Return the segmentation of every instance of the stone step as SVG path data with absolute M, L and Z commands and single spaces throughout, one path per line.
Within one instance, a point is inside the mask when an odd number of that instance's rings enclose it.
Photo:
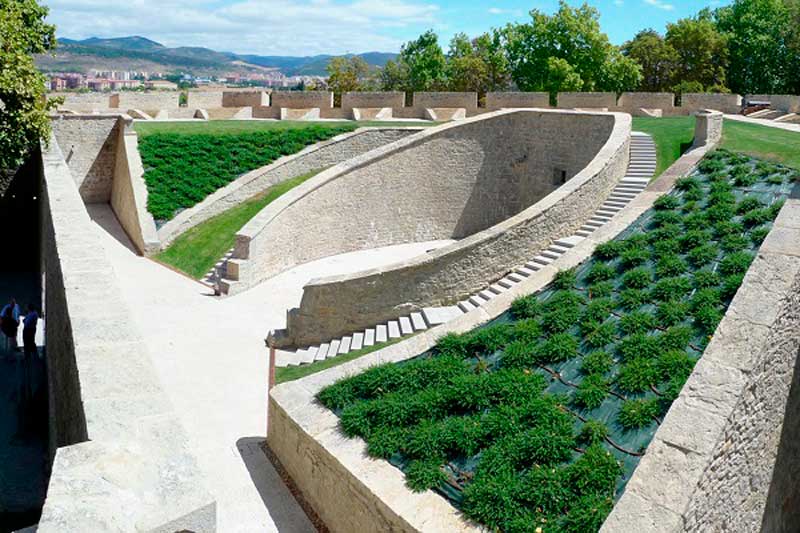
M 620 209 L 624 208 L 627 204 L 629 202 L 609 198 L 604 202 L 603 207 L 615 207 Z
M 387 342 L 388 338 L 387 324 L 381 324 L 376 326 L 375 333 L 375 343 L 382 343 Z
M 554 260 L 558 259 L 563 254 L 555 251 L 552 251 L 548 249 L 549 250 L 544 250 L 540 255 L 547 258 Z
M 476 306 L 469 301 L 465 300 L 458 303 L 458 307 L 465 313 L 467 313 L 477 308 L 477 306 Z
M 352 339 L 351 345 L 350 347 L 352 351 L 354 351 L 362 349 L 364 345 L 364 332 L 358 332 L 353 334 Z
M 407 317 L 400 317 L 399 319 L 400 331 L 403 336 L 410 335 L 414 332 L 410 317 L 406 316 Z
M 330 358 L 335 356 L 339 354 L 338 353 L 341 341 L 339 340 L 331 340 L 330 345 L 326 355 L 326 358 Z
M 548 248 L 548 250 L 553 251 L 557 253 L 562 254 L 568 251 L 571 246 L 564 247 L 556 243 L 552 243 Z
M 369 328 L 364 331 L 364 335 L 363 346 L 368 347 L 374 346 L 376 339 L 376 330 L 373 328 Z
M 498 295 L 489 289 L 486 289 L 479 292 L 478 295 L 488 301 L 492 299 Z
M 411 318 L 412 325 L 415 331 L 420 331 L 427 330 L 428 326 L 426 323 L 422 313 L 418 312 L 414 312 L 410 314 Z
M 578 236 L 585 237 L 587 237 L 591 235 L 592 231 L 581 229 L 580 229 L 574 233 Z
M 489 290 L 498 295 L 503 293 L 504 292 L 508 289 L 498 282 L 494 284 L 489 287 Z
M 509 289 L 513 287 L 517 282 L 516 281 L 509 278 L 509 276 L 506 276 L 498 281 L 498 284 L 504 288 L 505 289 Z
M 533 261 L 542 265 L 548 265 L 553 262 L 553 259 L 540 255 L 533 258 Z
M 482 298 L 478 295 L 476 294 L 477 295 L 473 295 L 468 298 L 468 302 L 475 307 L 479 307 L 486 303 L 487 300 L 486 300 Z
M 387 329 L 388 339 L 396 339 L 401 338 L 401 334 L 400 329 L 399 322 L 395 320 L 387 322 Z
M 328 350 L 330 347 L 330 343 L 322 343 L 319 347 L 315 356 L 314 361 L 321 361 L 326 359 Z
M 448 321 L 461 315 L 462 311 L 456 306 L 450 306 L 446 307 L 427 307 L 422 310 L 425 319 L 430 327 L 438 326 Z
M 535 272 L 541 269 L 542 265 L 532 260 L 532 261 L 525 263 L 524 267 L 529 270 Z
M 351 350 L 352 340 L 352 336 L 346 336 L 341 338 L 341 342 L 338 353 L 342 355 L 349 353 Z
M 317 346 L 313 346 L 308 348 L 299 350 L 296 353 L 296 362 L 299 364 L 306 364 L 310 363 L 314 361 L 319 347 Z
M 623 184 L 628 184 L 638 186 L 644 186 L 646 187 L 649 183 L 650 179 L 638 178 L 631 178 L 625 177 L 619 182 Z
M 636 196 L 622 196 L 614 194 L 608 197 L 607 201 L 618 203 L 624 205 L 628 205 Z
M 569 236 L 571 237 L 566 237 L 555 241 L 556 245 L 566 248 L 571 248 L 577 245 L 585 239 L 573 236 Z
M 630 201 L 638 195 L 632 192 L 624 192 L 615 190 L 609 195 L 609 199 L 614 198 L 624 199 Z
M 516 268 L 515 272 L 523 276 L 528 277 L 529 277 L 535 273 L 537 271 L 531 269 L 526 266 Z
M 522 281 L 527 277 L 523 275 L 516 272 L 512 272 L 507 275 L 507 278 L 513 281 L 518 283 Z
M 595 229 L 600 227 L 604 225 L 607 221 L 606 219 L 598 220 L 600 219 L 589 219 L 582 227 L 582 229 L 587 229 L 590 227 Z

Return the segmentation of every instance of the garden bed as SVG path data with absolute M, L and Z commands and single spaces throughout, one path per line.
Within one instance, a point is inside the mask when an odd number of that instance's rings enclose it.
M 340 416 L 344 434 L 365 438 L 370 456 L 388 459 L 405 472 L 407 483 L 412 490 L 435 489 L 472 520 L 506 531 L 597 531 L 621 493 L 669 406 L 680 390 L 724 314 L 782 202 L 790 194 L 796 174 L 792 170 L 720 150 L 708 157 L 694 176 L 677 181 L 676 188 L 614 240 L 598 247 L 593 258 L 574 270 L 560 273 L 548 289 L 515 302 L 512 311 L 470 334 L 444 336 L 434 350 L 405 362 L 377 367 L 323 389 L 317 398 Z

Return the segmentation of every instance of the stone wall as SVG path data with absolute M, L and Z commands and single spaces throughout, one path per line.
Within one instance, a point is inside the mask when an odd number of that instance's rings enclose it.
M 266 91 L 261 90 L 257 91 L 224 91 L 222 97 L 222 107 L 227 108 L 256 107 L 265 106 L 269 106 L 269 95 Z
M 467 110 L 475 110 L 478 106 L 478 100 L 477 93 L 473 92 L 415 92 L 413 95 L 413 107 L 424 109 L 428 108 L 432 109 L 439 108 L 463 108 Z
M 661 92 L 626 92 L 621 94 L 616 105 L 623 111 L 631 113 L 641 109 L 660 109 L 668 111 L 673 109 L 675 97 L 673 93 Z
M 186 107 L 194 109 L 199 109 L 219 108 L 223 107 L 223 91 L 219 90 L 212 91 L 190 90 L 187 94 L 187 102 Z
M 321 109 L 333 107 L 333 93 L 326 91 L 276 91 L 271 94 L 271 106 L 275 108 L 304 109 L 318 108 Z
M 681 109 L 689 113 L 705 109 L 711 109 L 727 113 L 736 114 L 740 112 L 742 108 L 742 97 L 738 95 L 734 94 L 704 93 L 684 93 L 681 97 Z
M 772 110 L 773 109 L 784 111 L 788 113 L 800 113 L 800 96 L 792 95 L 771 95 L 770 100 Z
M 178 109 L 179 105 L 179 91 L 159 91 L 145 92 L 123 91 L 115 95 L 118 98 L 112 108 L 117 108 L 123 111 L 130 109 L 155 110 L 167 110 Z
M 486 94 L 485 106 L 489 110 L 495 110 L 503 108 L 550 108 L 550 98 L 549 93 L 543 92 L 490 92 Z
M 101 203 L 110 201 L 114 171 L 116 164 L 116 153 L 119 136 L 115 130 L 118 123 L 118 115 L 85 115 L 81 116 L 61 115 L 54 118 L 52 122 L 53 130 L 83 199 L 86 203 Z
M 128 117 L 121 117 L 118 129 L 116 163 L 110 200 L 110 204 L 121 225 L 140 254 L 147 255 L 160 251 L 160 246 L 153 217 L 147 210 L 147 197 L 148 193 L 144 177 L 144 171 L 138 149 L 138 137 L 132 126 L 132 120 Z
M 42 244 L 46 323 L 47 365 L 50 412 L 51 447 L 56 448 L 45 504 L 37 530 L 42 533 L 80 533 L 90 531 L 178 531 L 212 532 L 216 530 L 216 504 L 203 486 L 203 477 L 191 452 L 183 429 L 156 377 L 147 349 L 122 298 L 114 272 L 57 143 L 55 136 L 42 156 Z
M 601 109 L 610 109 L 616 107 L 617 99 L 615 93 L 607 92 L 560 92 L 557 96 L 557 107 L 569 109 L 574 108 Z
M 158 230 L 158 237 L 162 247 L 166 247 L 178 236 L 192 227 L 230 208 L 278 183 L 314 170 L 326 168 L 344 161 L 417 132 L 416 128 L 363 128 L 308 147 L 299 153 L 283 157 L 271 164 L 248 173 L 209 196 L 194 207 L 184 210 Z
M 401 108 L 404 106 L 405 96 L 403 92 L 396 91 L 394 92 L 345 92 L 342 96 L 342 109 L 350 111 L 355 108 Z
M 85 93 L 63 92 L 48 93 L 48 98 L 62 97 L 66 101 L 58 107 L 78 112 L 83 112 L 106 111 L 110 108 L 110 97 L 109 93 L 93 92 Z

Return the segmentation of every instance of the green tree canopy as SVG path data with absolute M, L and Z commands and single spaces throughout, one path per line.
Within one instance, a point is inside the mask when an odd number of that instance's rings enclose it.
M 370 68 L 368 63 L 362 58 L 358 56 L 341 56 L 332 58 L 329 62 L 326 68 L 329 75 L 327 82 L 328 87 L 334 94 L 336 105 L 340 105 L 342 93 L 363 90 L 368 84 L 368 77 L 370 73 Z
M 641 75 L 638 65 L 632 60 L 619 54 L 617 49 L 609 41 L 607 35 L 600 30 L 599 12 L 587 4 L 574 8 L 568 5 L 566 1 L 560 0 L 558 12 L 551 16 L 535 9 L 531 11 L 531 23 L 511 24 L 506 27 L 506 48 L 513 80 L 521 90 L 530 91 L 548 90 L 552 93 L 561 90 L 626 90 L 638 85 Z
M 677 52 L 659 33 L 651 29 L 646 29 L 638 33 L 632 40 L 625 43 L 622 48 L 622 52 L 640 65 L 642 70 L 642 79 L 638 89 L 645 91 L 669 91 L 674 84 L 675 72 L 674 72 L 678 58 Z
M 444 90 L 447 84 L 446 75 L 446 57 L 439 44 L 437 35 L 432 30 L 428 30 L 417 39 L 403 45 L 396 64 L 392 62 L 387 63 L 382 78 L 384 89 L 390 90 L 421 91 Z
M 475 91 L 482 97 L 486 92 L 501 90 L 507 87 L 509 83 L 509 75 L 504 50 L 498 35 L 484 34 L 471 41 L 466 34 L 461 33 L 454 36 L 451 41 L 449 51 L 446 57 L 446 72 L 448 89 L 455 91 Z
M 675 83 L 690 82 L 697 82 L 706 89 L 726 87 L 726 69 L 728 61 L 728 53 L 727 38 L 718 30 L 709 10 L 703 10 L 696 17 L 680 19 L 675 23 L 667 24 L 666 44 L 674 49 L 678 58 L 674 68 Z
M 32 148 L 42 139 L 49 140 L 50 124 L 48 113 L 57 103 L 45 99 L 45 77 L 36 69 L 32 55 L 46 53 L 55 47 L 55 27 L 44 22 L 49 9 L 40 5 L 34 0 L 0 0 L 0 80 L 0 169 L 12 170 L 18 167 Z

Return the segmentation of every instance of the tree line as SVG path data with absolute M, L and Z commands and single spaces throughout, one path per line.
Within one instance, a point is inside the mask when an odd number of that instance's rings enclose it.
M 598 10 L 586 4 L 574 8 L 561 0 L 559 8 L 552 16 L 534 8 L 529 22 L 509 24 L 472 38 L 462 33 L 453 36 L 446 53 L 432 29 L 404 44 L 398 57 L 376 73 L 359 57 L 341 57 L 333 59 L 328 66 L 328 87 L 338 96 L 347 91 L 374 90 L 415 92 L 422 91 L 475 91 L 481 96 L 493 91 L 513 90 L 549 92 L 553 96 L 560 91 L 603 91 L 620 93 L 625 91 L 670 92 L 734 92 L 740 94 L 800 94 L 800 0 L 735 0 L 731 5 L 715 9 L 705 8 L 693 16 L 668 24 L 663 34 L 646 28 L 621 46 L 614 46 L 600 27 Z

